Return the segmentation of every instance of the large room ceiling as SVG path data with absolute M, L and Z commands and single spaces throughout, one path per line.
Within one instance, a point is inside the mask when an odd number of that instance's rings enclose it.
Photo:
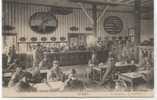
M 96 7 L 99 9 L 102 9 L 103 10 L 106 5 L 110 4 L 114 4 L 115 5 L 110 5 L 110 8 L 107 10 L 113 11 L 111 10 L 115 11 L 119 10 L 118 11 L 126 12 L 130 12 L 135 10 L 134 7 L 134 1 L 136 0 L 2 0 L 5 1 L 11 1 L 15 2 L 13 1 L 20 3 L 30 3 L 39 5 L 50 6 L 65 7 L 80 8 L 80 5 L 77 3 L 79 2 L 83 3 L 84 6 L 89 9 L 91 8 L 91 6 L 88 2 L 100 5 Z M 142 13 L 144 13 L 147 17 L 145 18 L 149 18 L 151 17 L 152 19 L 153 14 L 153 10 L 154 0 L 141 0 L 141 9 Z
M 30 2 L 29 3 L 37 4 L 50 5 L 55 6 L 70 7 L 79 7 L 77 3 L 75 2 L 71 2 L 74 1 L 89 2 L 97 3 L 101 4 L 101 3 L 103 4 L 108 3 L 115 4 L 119 4 L 119 6 L 126 6 L 131 7 L 129 6 L 134 6 L 134 0 L 2 0 L 5 1 L 14 1 L 19 2 L 26 3 Z M 153 0 L 141 0 L 141 6 L 150 7 L 154 6 L 153 5 Z

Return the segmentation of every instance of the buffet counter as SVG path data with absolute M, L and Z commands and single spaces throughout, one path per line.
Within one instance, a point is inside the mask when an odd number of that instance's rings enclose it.
M 60 61 L 60 65 L 63 66 L 75 65 L 79 65 L 88 64 L 88 62 L 91 57 L 92 52 L 88 51 L 68 51 L 66 52 L 45 52 L 52 61 L 55 59 L 59 60 Z M 101 62 L 105 62 L 107 59 L 107 55 L 108 55 L 107 51 L 99 51 L 97 52 L 98 56 L 98 60 Z
M 60 61 L 60 65 L 63 66 L 78 65 L 88 64 L 88 62 L 91 57 L 92 52 L 87 50 L 82 51 L 80 50 L 76 50 L 74 51 L 58 52 L 45 52 L 43 53 L 47 54 L 48 58 L 51 62 L 54 60 L 58 60 Z M 32 67 L 33 63 L 33 59 L 32 54 L 29 54 L 24 53 L 20 54 L 17 54 L 17 59 L 19 59 L 19 63 L 27 68 L 30 67 Z M 100 63 L 101 62 L 106 62 L 106 61 L 108 57 L 108 52 L 106 51 L 97 51 L 97 57 Z M 6 64 L 7 62 L 7 57 L 4 53 L 3 56 L 3 67 L 6 68 L 5 66 L 8 64 Z

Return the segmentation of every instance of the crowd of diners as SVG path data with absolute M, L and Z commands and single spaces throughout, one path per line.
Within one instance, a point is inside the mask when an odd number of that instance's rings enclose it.
M 8 84 L 8 87 L 13 87 L 18 91 L 34 91 L 38 90 L 34 87 L 34 84 L 45 82 L 48 83 L 48 82 L 57 81 L 61 81 L 65 84 L 63 85 L 62 90 L 65 88 L 84 88 L 86 84 L 81 80 L 78 77 L 78 73 L 79 73 L 75 68 L 71 69 L 70 73 L 65 73 L 60 67 L 60 62 L 58 59 L 54 59 L 51 63 L 47 56 L 48 55 L 45 55 L 40 44 L 37 44 L 37 45 L 32 52 L 33 54 L 33 65 L 31 69 L 32 70 L 29 70 L 23 66 L 20 65 L 18 59 L 16 59 L 16 50 L 14 44 L 13 46 L 9 48 L 9 50 L 7 54 L 8 58 L 8 63 L 7 61 L 8 66 L 7 70 L 14 69 L 15 69 Z M 114 40 L 105 42 L 99 41 L 97 42 L 97 46 L 94 48 L 90 48 L 92 49 L 92 53 L 91 58 L 88 63 L 88 68 L 91 70 L 87 71 L 87 73 L 91 78 L 92 76 L 94 71 L 94 67 L 98 67 L 99 65 L 103 66 L 107 66 L 99 85 L 105 85 L 105 83 L 112 80 L 112 81 L 115 79 L 112 79 L 116 72 L 114 72 L 114 68 L 116 64 L 138 64 L 138 69 L 136 70 L 150 70 L 150 72 L 148 75 L 144 75 L 143 78 L 145 81 L 153 83 L 153 59 L 152 55 L 147 54 L 143 56 L 142 62 L 139 62 L 138 52 L 139 53 L 137 46 L 132 42 L 129 39 L 125 41 Z M 107 63 L 104 63 L 100 62 L 97 58 L 97 52 L 95 52 L 99 49 L 104 50 L 104 49 L 108 49 L 108 58 L 106 62 Z M 40 71 L 44 68 L 48 69 L 46 77 L 43 80 L 43 78 Z

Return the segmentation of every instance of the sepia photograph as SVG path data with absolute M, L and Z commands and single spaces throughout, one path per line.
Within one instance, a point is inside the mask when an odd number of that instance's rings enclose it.
M 18 97 L 28 98 L 33 97 L 41 97 L 64 98 L 70 97 L 81 98 L 79 97 L 87 98 L 91 98 L 95 97 L 100 98 L 106 98 L 110 97 L 112 98 L 123 97 L 152 98 L 154 95 L 154 19 L 154 0 L 2 0 L 2 56 L 2 95 L 4 98 L 13 97 L 17 98 Z

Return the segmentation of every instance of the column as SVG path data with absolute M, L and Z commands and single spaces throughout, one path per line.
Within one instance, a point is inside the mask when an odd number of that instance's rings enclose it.
M 141 33 L 141 0 L 135 0 L 134 10 L 134 14 L 135 26 L 135 40 L 136 44 L 139 44 L 141 41 L 140 37 Z
M 92 9 L 93 21 L 94 21 L 93 24 L 93 29 L 94 35 L 96 38 L 97 34 L 97 8 L 96 4 L 94 4 L 92 5 Z

